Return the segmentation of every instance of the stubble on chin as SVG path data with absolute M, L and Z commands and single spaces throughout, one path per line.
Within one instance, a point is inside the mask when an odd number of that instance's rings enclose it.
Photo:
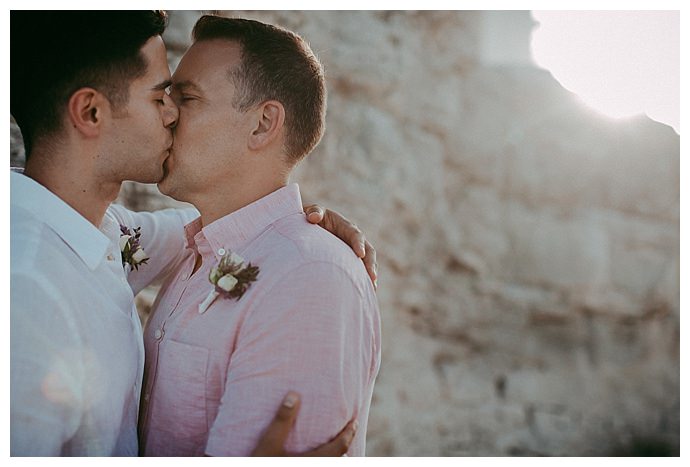
M 177 182 L 173 181 L 166 169 L 166 172 L 162 180 L 158 184 L 158 189 L 162 194 L 171 198 L 177 201 L 185 203 L 192 203 L 188 196 L 186 195 L 190 194 L 183 189 L 181 189 L 180 180 L 177 178 Z
M 139 172 L 136 176 L 136 178 L 132 178 L 132 180 L 139 183 L 148 184 L 157 184 L 161 182 L 164 176 L 164 172 L 162 167 L 157 170 L 152 170 L 148 172 Z
M 164 173 L 162 178 L 158 181 L 157 186 L 158 190 L 164 195 L 174 199 L 180 201 L 175 195 L 174 189 L 172 191 L 169 178 L 169 174 L 166 168 L 164 168 Z

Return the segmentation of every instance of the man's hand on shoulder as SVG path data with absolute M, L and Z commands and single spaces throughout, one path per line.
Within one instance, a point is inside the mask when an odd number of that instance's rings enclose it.
M 353 223 L 335 211 L 323 208 L 315 204 L 302 207 L 303 208 L 309 222 L 313 224 L 317 224 L 330 232 L 352 247 L 357 256 L 361 258 L 372 281 L 376 289 L 377 287 L 377 277 L 378 265 L 376 259 L 376 252 L 373 246 L 367 241 L 363 232 Z
M 347 452 L 356 432 L 357 426 L 357 421 L 350 421 L 339 434 L 330 441 L 310 451 L 299 453 L 288 453 L 284 447 L 288 436 L 296 420 L 300 405 L 299 395 L 293 392 L 289 392 L 284 399 L 272 422 L 264 432 L 251 456 L 314 456 L 323 457 L 342 456 Z

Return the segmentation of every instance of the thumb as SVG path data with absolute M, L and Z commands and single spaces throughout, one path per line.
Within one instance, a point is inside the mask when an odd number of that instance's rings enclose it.
M 299 410 L 300 404 L 299 394 L 290 391 L 283 400 L 274 418 L 271 423 L 264 432 L 251 456 L 285 456 L 285 451 L 284 447 L 288 436 L 295 422 Z
M 324 210 L 318 205 L 314 204 L 314 205 L 305 206 L 304 209 L 308 221 L 313 224 L 317 224 L 321 222 L 324 217 Z

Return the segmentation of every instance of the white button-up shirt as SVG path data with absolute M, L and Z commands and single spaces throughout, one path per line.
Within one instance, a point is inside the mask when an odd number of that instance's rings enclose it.
M 67 204 L 37 182 L 21 174 L 11 174 L 11 455 L 63 455 L 84 456 L 137 455 L 137 418 L 144 360 L 141 326 L 134 303 L 134 296 L 141 289 L 173 268 L 184 245 L 183 226 L 199 214 L 196 210 L 166 210 L 153 213 L 135 213 L 114 205 L 110 207 L 98 229 Z M 141 226 L 141 245 L 151 259 L 136 271 L 123 268 L 119 247 L 120 223 L 132 229 Z

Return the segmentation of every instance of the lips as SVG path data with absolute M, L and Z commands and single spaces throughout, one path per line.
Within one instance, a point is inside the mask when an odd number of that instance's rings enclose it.
M 167 170 L 170 163 L 171 157 L 172 159 L 173 151 L 172 146 L 171 146 L 167 148 L 163 162 L 163 168 Z
M 166 147 L 162 153 L 164 161 L 165 160 L 167 160 L 168 156 L 169 158 L 172 152 L 173 143 L 171 140 L 166 146 Z

